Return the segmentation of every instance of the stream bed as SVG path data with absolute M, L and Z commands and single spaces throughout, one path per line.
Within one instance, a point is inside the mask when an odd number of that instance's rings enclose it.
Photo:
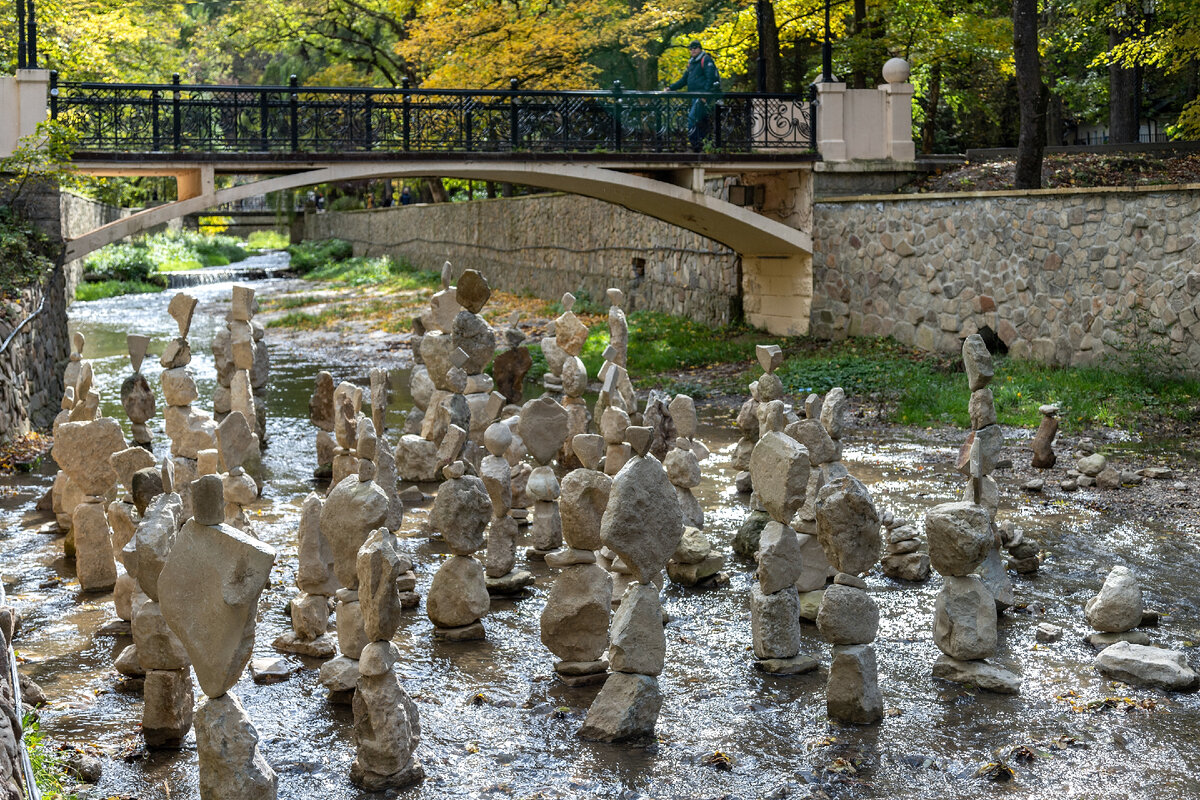
M 287 656 L 295 671 L 287 682 L 257 686 L 246 673 L 235 689 L 260 732 L 262 753 L 279 774 L 279 798 L 445 797 L 721 798 L 993 797 L 1174 799 L 1200 798 L 1200 698 L 1113 685 L 1094 670 L 1082 608 L 1115 564 L 1129 565 L 1140 578 L 1148 607 L 1164 612 L 1161 627 L 1146 629 L 1154 643 L 1187 651 L 1200 637 L 1200 535 L 1195 518 L 1164 505 L 1135 513 L 1106 511 L 1093 492 L 1031 498 L 1001 472 L 1001 519 L 1014 522 L 1043 545 L 1043 567 L 1035 576 L 1013 576 L 1019 606 L 1001 616 L 998 661 L 1024 676 L 1021 696 L 999 696 L 933 679 L 932 609 L 941 578 L 905 585 L 874 571 L 867 579 L 882 614 L 876 649 L 886 718 L 873 727 L 829 723 L 823 698 L 830 652 L 813 625 L 804 626 L 804 650 L 822 662 L 821 671 L 794 677 L 767 676 L 752 669 L 748 599 L 755 565 L 734 555 L 729 544 L 749 509 L 733 488 L 735 432 L 726 411 L 704 418 L 699 437 L 712 449 L 698 493 L 714 548 L 727 555 L 727 582 L 700 589 L 665 586 L 667 656 L 657 740 L 640 746 L 587 743 L 574 736 L 598 687 L 571 689 L 553 680 L 553 657 L 539 642 L 539 618 L 555 572 L 533 561 L 536 584 L 523 600 L 493 600 L 483 643 L 436 643 L 424 607 L 408 612 L 395 640 L 401 651 L 399 675 L 420 710 L 422 738 L 418 753 L 428 776 L 418 787 L 388 794 L 362 794 L 347 778 L 354 754 L 350 709 L 330 704 L 317 678 L 318 661 Z M 141 697 L 121 689 L 112 662 L 130 638 L 97 634 L 114 616 L 110 594 L 81 595 L 59 537 L 34 532 L 50 518 L 33 509 L 54 478 L 50 459 L 39 472 L 7 478 L 0 494 L 0 557 L 4 587 L 23 620 L 15 642 L 24 672 L 42 685 L 52 703 L 41 711 L 42 730 L 50 741 L 94 748 L 103 756 L 104 775 L 89 796 L 174 800 L 198 798 L 194 736 L 180 751 L 145 751 L 140 739 Z M 308 422 L 308 401 L 319 369 L 364 386 L 371 366 L 392 369 L 391 443 L 408 407 L 406 349 L 395 349 L 375 363 L 329 363 L 267 330 L 272 354 L 264 498 L 247 513 L 257 535 L 279 551 L 269 587 L 262 595 L 254 656 L 275 656 L 270 642 L 290 627 L 286 604 L 295 593 L 296 531 L 301 501 L 314 486 L 315 428 Z M 846 465 L 870 488 L 877 507 L 918 520 L 929 506 L 956 499 L 961 478 L 950 471 L 958 442 L 891 429 L 852 426 L 844 441 Z M 165 292 L 74 304 L 71 327 L 85 333 L 104 413 L 126 423 L 117 395 L 130 370 L 124 335 L 149 334 L 154 354 L 176 333 Z M 216 378 L 209 344 L 228 307 L 231 283 L 211 283 L 187 290 L 200 300 L 190 336 L 201 401 L 211 397 Z M 422 598 L 447 551 L 418 532 L 430 506 L 407 509 L 400 544 L 413 559 Z M 1006 782 L 973 776 L 1000 753 L 1016 775 Z M 1066 629 L 1060 642 L 1036 645 L 1033 628 L 1044 620 Z M 259 296 L 292 289 L 292 280 L 256 281 Z M 159 459 L 168 450 L 160 415 L 150 423 Z M 1027 457 L 1017 447 L 1029 432 L 1008 430 L 1014 460 Z M 703 764 L 716 750 L 732 758 L 729 770 Z M 157 389 L 159 364 L 149 356 L 142 370 Z

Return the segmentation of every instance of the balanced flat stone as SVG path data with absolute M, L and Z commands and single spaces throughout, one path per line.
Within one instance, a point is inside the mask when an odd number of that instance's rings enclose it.
M 1019 694 L 1022 681 L 1019 676 L 995 664 L 981 660 L 961 660 L 942 653 L 935 662 L 933 669 L 933 677 L 958 683 L 975 686 L 985 691 L 1004 694 Z
M 1118 642 L 1104 649 L 1095 659 L 1095 667 L 1109 677 L 1139 686 L 1175 691 L 1194 691 L 1198 684 L 1198 675 L 1188 664 L 1183 652 L 1122 642 Z

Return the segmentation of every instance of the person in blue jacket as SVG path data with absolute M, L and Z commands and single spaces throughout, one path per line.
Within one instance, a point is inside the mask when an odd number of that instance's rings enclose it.
M 720 76 L 712 56 L 703 50 L 701 43 L 694 39 L 689 45 L 690 57 L 684 74 L 667 88 L 669 92 L 685 88 L 689 92 L 718 93 L 720 89 Z M 698 152 L 702 150 L 704 139 L 708 136 L 711 125 L 710 119 L 712 99 L 698 97 L 693 102 L 688 113 L 688 138 L 693 151 Z

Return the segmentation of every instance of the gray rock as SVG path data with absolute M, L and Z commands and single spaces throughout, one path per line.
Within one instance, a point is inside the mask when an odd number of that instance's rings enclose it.
M 972 502 L 941 503 L 926 514 L 925 527 L 931 562 L 934 569 L 945 576 L 959 576 L 970 575 L 987 555 L 995 542 L 989 512 L 983 507 Z
M 993 546 L 979 566 L 976 573 L 995 600 L 997 611 L 1001 612 L 1013 606 L 1016 602 L 1011 579 L 1006 568 L 1005 561 L 998 547 Z
M 872 724 L 882 719 L 883 713 L 882 697 L 878 685 L 877 667 L 874 649 L 869 645 L 835 645 L 832 649 L 832 658 L 826 690 L 827 713 L 831 719 L 858 724 Z
M 1060 640 L 1064 630 L 1059 626 L 1043 622 L 1038 624 L 1035 633 L 1036 641 L 1043 643 L 1049 643 Z
M 1120 489 L 1122 483 L 1121 472 L 1112 466 L 1108 466 L 1096 476 L 1096 484 L 1098 488 L 1108 490 Z
M 490 603 L 484 570 L 480 562 L 471 557 L 456 555 L 447 560 L 434 576 L 426 601 L 427 614 L 436 626 L 443 628 L 452 628 L 466 626 L 478 621 L 488 610 Z
M 818 590 L 824 587 L 828 577 L 833 572 L 817 536 L 806 534 L 798 534 L 797 539 L 800 545 L 801 560 L 803 568 L 795 584 L 798 591 L 802 593 Z
M 661 464 L 653 456 L 633 457 L 614 478 L 608 503 L 601 522 L 602 543 L 620 556 L 640 584 L 648 582 L 665 568 L 667 562 L 678 546 L 683 534 L 682 516 L 673 485 L 669 481 Z
M 884 574 L 892 578 L 913 582 L 922 582 L 928 579 L 931 571 L 929 555 L 924 552 L 910 552 L 912 553 L 887 555 L 881 561 Z
M 711 545 L 708 539 L 702 531 L 694 527 L 685 527 L 680 543 L 672 557 L 674 561 L 683 564 L 699 563 L 708 557 L 711 550 Z
M 658 587 L 653 584 L 640 584 L 632 581 L 626 589 L 613 619 L 608 660 L 613 671 L 655 676 L 661 674 L 665 659 L 665 637 L 663 629 L 663 619 Z
M 1102 650 L 1118 642 L 1125 642 L 1138 645 L 1151 645 L 1151 639 L 1144 631 L 1132 630 L 1132 631 L 1101 633 L 1093 633 L 1085 637 L 1085 641 L 1097 650 Z
M 754 557 L 758 550 L 762 531 L 771 520 L 770 515 L 764 511 L 756 511 L 752 510 L 739 528 L 733 539 L 732 546 L 733 551 L 739 555 L 749 558 Z
M 994 374 L 992 356 L 980 334 L 972 334 L 963 341 L 962 356 L 967 374 L 969 386 L 972 392 L 985 388 L 990 382 Z
M 1092 477 L 1097 477 L 1104 471 L 1107 466 L 1107 460 L 1104 455 L 1096 453 L 1078 459 L 1076 465 L 1076 469 L 1085 476 Z
M 550 592 L 540 619 L 541 641 L 558 658 L 565 661 L 595 661 L 600 659 L 608 644 L 608 630 L 613 588 L 612 578 L 606 570 L 594 564 L 571 565 L 563 569 Z
M 496 340 L 495 333 L 483 318 L 476 314 L 463 310 L 454 318 L 453 331 L 451 338 L 452 348 L 461 348 L 469 357 L 460 366 L 468 375 L 482 373 L 494 355 Z
M 372 531 L 382 526 L 386 520 L 390 507 L 388 497 L 381 487 L 373 481 L 360 481 L 356 475 L 350 475 L 340 481 L 327 496 L 320 513 L 320 532 L 330 547 L 334 562 L 334 573 L 342 586 L 352 589 L 357 586 L 357 553 Z M 485 500 L 487 494 L 480 488 Z
M 486 573 L 489 578 L 501 578 L 514 569 L 516 557 L 516 542 L 518 534 L 518 522 L 510 516 L 494 517 L 489 527 L 486 555 Z
M 819 465 L 836 460 L 838 456 L 837 444 L 832 440 L 824 426 L 817 419 L 806 419 L 788 425 L 784 432 L 805 447 L 812 465 Z
M 603 687 L 590 708 L 584 724 L 579 731 L 579 736 L 584 739 L 610 742 L 652 736 L 663 700 L 656 678 L 652 676 L 615 672 L 609 675 Z
M 997 665 L 981 660 L 961 660 L 942 653 L 935 662 L 933 669 L 933 677 L 958 683 L 971 685 L 985 691 L 1004 694 L 1019 694 L 1022 681 L 1019 676 Z
M 196 711 L 195 721 L 200 793 L 205 800 L 275 800 L 277 793 L 277 776 L 258 749 L 258 733 L 235 694 L 226 694 L 205 700 Z
M 85 592 L 106 591 L 114 586 L 118 577 L 110 530 L 104 502 L 82 502 L 76 507 L 72 517 L 71 533 L 74 543 L 75 565 L 81 591 Z M 103 500 L 97 496 L 94 500 Z
M 758 584 L 751 586 L 750 608 L 753 651 L 757 659 L 787 659 L 798 655 L 801 646 L 800 615 L 800 597 L 793 586 L 772 594 L 763 594 Z
M 796 583 L 802 572 L 802 558 L 800 544 L 796 533 L 790 527 L 772 520 L 763 529 L 759 544 L 757 574 L 760 590 L 765 594 L 772 594 Z
M 1096 630 L 1104 632 L 1117 632 L 1128 631 L 1140 624 L 1143 614 L 1143 602 L 1142 593 L 1135 576 L 1129 568 L 1122 566 L 1114 566 L 1108 575 L 1098 595 L 1086 603 L 1085 610 L 1088 622 Z
M 300 639 L 308 641 L 314 640 L 327 633 L 329 614 L 328 597 L 320 594 L 308 594 L 302 593 L 291 601 L 289 607 L 293 630 Z
M 997 420 L 993 394 L 989 387 L 972 392 L 969 401 L 968 409 L 972 430 L 978 430 L 996 424 Z
M 148 669 L 145 675 L 143 686 L 143 705 L 142 734 L 149 748 L 175 748 L 181 745 L 192 725 L 194 697 L 190 673 L 184 669 Z
M 409 558 L 397 552 L 397 539 L 387 528 L 380 528 L 373 532 L 359 551 L 357 561 L 358 589 L 365 633 L 369 641 L 381 641 L 390 640 L 398 628 L 401 620 L 402 608 L 398 584 L 399 577 L 413 567 Z
M 522 408 L 518 425 L 518 432 L 528 451 L 539 464 L 548 464 L 561 447 L 567 436 L 568 426 L 567 412 L 561 405 L 551 398 L 545 396 L 526 403 Z
M 807 450 L 793 438 L 781 432 L 772 431 L 763 435 L 755 446 L 751 458 L 750 470 L 755 492 L 763 506 L 773 519 L 786 524 L 804 502 L 810 467 Z
M 103 417 L 92 421 L 62 423 L 55 429 L 52 455 L 55 461 L 84 495 L 104 496 L 118 481 L 118 474 L 109 461 L 113 454 L 127 448 L 120 425 L 115 419 Z
M 313 594 L 330 596 L 340 587 L 333 570 L 334 560 L 330 545 L 321 532 L 320 521 L 325 499 L 315 492 L 310 492 L 303 501 L 298 532 L 298 565 L 296 581 L 297 586 L 301 591 Z
M 465 475 L 456 479 L 444 481 L 439 489 L 430 514 L 430 522 L 432 529 L 441 533 L 450 549 L 457 555 L 467 556 L 474 552 L 484 545 L 484 534 L 492 514 L 492 503 L 482 479 L 471 475 Z
M 1104 649 L 1097 656 L 1094 663 L 1097 669 L 1109 677 L 1135 685 L 1172 691 L 1194 691 L 1198 684 L 1198 675 L 1188 664 L 1183 652 L 1120 642 Z
M 882 539 L 880 535 L 880 518 L 867 489 L 859 480 L 848 474 L 827 482 L 817 494 L 817 510 L 818 538 L 829 562 L 837 571 L 852 574 L 866 574 L 879 559 L 882 549 Z M 826 409 L 830 402 L 826 397 Z
M 182 529 L 162 571 L 159 584 L 162 614 L 187 651 L 202 690 L 211 698 L 219 697 L 235 684 L 249 659 L 252 650 L 258 598 L 268 582 L 275 555 L 273 548 L 229 526 L 207 527 L 189 521 Z
M 823 399 L 820 412 L 820 420 L 831 438 L 835 440 L 841 439 L 845 427 L 844 418 L 849 405 L 843 389 L 835 386 Z
M 148 601 L 141 604 L 133 618 L 132 625 L 132 634 L 138 649 L 138 660 L 143 668 L 149 670 L 184 670 L 190 665 L 188 654 L 178 637 L 172 632 L 162 614 L 158 602 Z
M 563 539 L 572 547 L 589 550 L 598 550 L 601 546 L 601 525 L 612 487 L 612 478 L 604 473 L 589 469 L 580 469 L 569 472 L 562 480 L 560 488 L 561 493 L 559 503 Z
M 351 781 L 370 792 L 409 785 L 421 779 L 425 774 L 414 756 L 421 734 L 418 709 L 402 687 L 394 670 L 389 669 L 377 675 L 362 674 L 358 681 L 353 703 L 355 741 L 357 754 L 351 768 Z M 370 646 L 394 651 L 394 646 L 389 642 L 379 642 Z
M 341 600 L 336 604 L 335 613 L 337 640 L 339 648 L 343 655 L 353 659 L 358 659 L 363 648 L 369 641 L 364 628 L 361 604 L 356 600 Z
M 694 586 L 711 577 L 718 575 L 725 563 L 725 557 L 717 553 L 712 553 L 699 562 L 687 563 L 679 563 L 673 560 L 667 564 L 667 573 L 670 580 L 677 584 L 688 587 Z
M 395 449 L 395 457 L 397 473 L 404 480 L 418 482 L 432 482 L 438 480 L 438 448 L 437 443 L 413 434 L 405 434 L 400 438 Z
M 345 692 L 354 691 L 357 686 L 360 671 L 358 660 L 349 658 L 345 656 L 339 656 L 326 662 L 320 667 L 318 678 L 320 683 L 332 692 Z
M 961 577 L 947 576 L 935 603 L 934 616 L 934 643 L 946 654 L 961 660 L 987 659 L 995 653 L 997 645 L 996 612 L 994 597 L 976 576 Z
M 847 645 L 870 644 L 876 637 L 879 625 L 879 609 L 874 600 L 864 590 L 835 583 L 825 589 L 816 621 L 819 631 L 826 640 L 835 645 Z

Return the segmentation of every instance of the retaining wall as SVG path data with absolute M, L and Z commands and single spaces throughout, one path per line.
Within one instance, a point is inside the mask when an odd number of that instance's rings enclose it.
M 956 353 L 963 337 L 989 327 L 1015 356 L 1061 365 L 1093 363 L 1108 353 L 1131 348 L 1152 348 L 1194 374 L 1200 367 L 1200 184 L 1179 187 L 870 197 L 818 202 L 815 208 L 812 334 L 830 339 L 851 335 L 886 335 L 922 349 Z
M 59 264 L 42 284 L 23 288 L 16 297 L 3 298 L 0 313 L 0 346 L 6 341 L 16 326 L 42 307 L 41 313 L 18 332 L 0 358 L 0 442 L 27 433 L 32 428 L 48 428 L 59 410 L 63 390 L 62 375 L 70 350 L 67 325 L 67 301 L 65 271 Z M 19 207 L 23 214 L 51 236 L 57 238 L 61 223 L 58 189 L 28 189 L 23 193 Z
M 69 240 L 83 235 L 101 226 L 128 216 L 140 209 L 123 209 L 95 201 L 64 191 L 60 195 L 61 235 L 64 240 Z M 83 259 L 78 259 L 65 265 L 67 303 L 73 301 L 76 288 L 83 275 Z
M 390 255 L 424 269 L 440 270 L 444 261 L 451 260 L 457 274 L 468 267 L 483 272 L 493 288 L 551 299 L 582 289 L 603 304 L 604 291 L 611 286 L 627 292 L 627 310 L 656 310 L 714 324 L 728 323 L 741 314 L 740 259 L 731 249 L 705 237 L 609 203 L 580 196 L 554 194 L 449 204 L 414 205 L 353 212 L 329 212 L 306 215 L 305 239 L 336 237 L 352 241 L 356 255 Z

